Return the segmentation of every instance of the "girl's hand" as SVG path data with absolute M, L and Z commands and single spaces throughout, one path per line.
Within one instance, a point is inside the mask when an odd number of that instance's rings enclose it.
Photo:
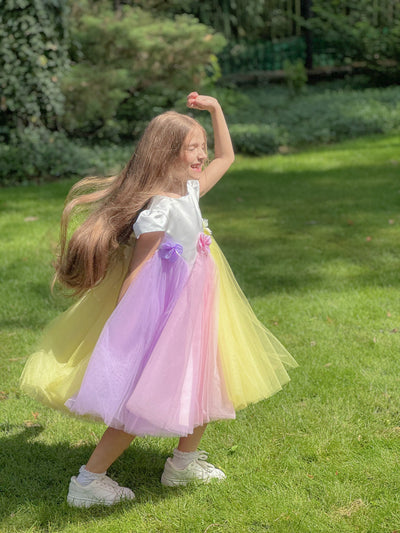
M 220 106 L 216 98 L 204 95 L 200 95 L 196 92 L 191 92 L 187 97 L 187 105 L 189 108 L 201 110 L 206 110 L 210 112 L 214 111 L 220 107 Z

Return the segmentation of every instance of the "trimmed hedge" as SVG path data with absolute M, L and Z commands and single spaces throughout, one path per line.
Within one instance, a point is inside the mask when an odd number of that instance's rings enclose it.
M 26 129 L 14 136 L 9 144 L 0 144 L 0 183 L 4 185 L 23 183 L 29 181 L 78 173 L 85 169 L 90 167 L 91 155 L 89 150 L 78 145 L 61 133 L 48 131 L 44 128 L 33 128 Z
M 236 152 L 255 156 L 265 154 L 271 154 L 276 152 L 280 145 L 284 144 L 284 140 L 287 136 L 285 131 L 275 125 L 265 124 L 233 124 L 230 128 L 231 137 Z
M 283 145 L 297 147 L 311 144 L 328 143 L 361 136 L 382 133 L 387 133 L 400 130 L 400 87 L 392 87 L 381 89 L 351 90 L 347 89 L 327 90 L 318 93 L 318 88 L 310 88 L 303 94 L 294 96 L 284 87 L 269 87 L 265 89 L 247 89 L 245 93 L 247 97 L 246 105 L 242 105 L 227 115 L 236 151 L 240 153 L 255 155 L 275 153 Z M 239 97 L 243 100 L 243 93 Z
M 13 136 L 10 144 L 0 144 L 0 186 L 14 185 L 19 184 L 23 185 L 32 182 L 41 182 L 50 179 L 66 177 L 73 175 L 81 177 L 92 174 L 108 174 L 117 173 L 128 160 L 133 150 L 133 145 L 102 145 L 90 146 L 71 139 L 62 133 L 49 131 L 44 128 L 27 128 L 19 134 Z

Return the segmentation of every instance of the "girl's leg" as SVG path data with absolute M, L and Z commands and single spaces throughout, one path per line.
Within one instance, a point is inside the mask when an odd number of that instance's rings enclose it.
M 161 483 L 166 486 L 183 486 L 194 480 L 206 483 L 212 479 L 217 479 L 222 480 L 226 477 L 224 473 L 210 463 L 206 462 L 207 456 L 206 452 L 198 452 L 197 449 L 203 434 L 208 424 L 194 428 L 193 434 L 180 438 L 178 448 L 174 450 L 173 457 L 167 459 L 161 479 Z
M 121 487 L 115 482 L 106 476 L 106 472 L 109 467 L 122 453 L 127 448 L 134 438 L 134 436 L 119 430 L 108 428 L 93 452 L 87 464 L 82 466 L 77 477 L 73 476 L 71 479 L 67 500 L 70 505 L 77 507 L 89 507 L 96 504 L 112 505 L 123 500 L 132 500 L 136 497 L 129 488 Z
M 109 467 L 129 446 L 135 437 L 135 436 L 110 427 L 104 432 L 103 436 L 93 452 L 86 465 L 86 470 L 95 473 L 101 473 L 106 471 Z
M 186 437 L 181 437 L 178 446 L 178 450 L 182 452 L 193 452 L 197 450 L 198 446 L 206 428 L 208 424 L 204 424 L 206 425 L 196 427 L 191 435 L 189 435 Z

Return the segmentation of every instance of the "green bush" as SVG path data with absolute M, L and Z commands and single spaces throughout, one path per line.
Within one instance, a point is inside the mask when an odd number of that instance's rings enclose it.
M 208 75 L 207 69 L 216 53 L 224 46 L 225 40 L 191 16 L 183 15 L 172 18 L 161 18 L 141 8 L 126 6 L 118 13 L 114 12 L 104 3 L 92 3 L 86 0 L 72 9 L 71 32 L 75 47 L 72 58 L 74 63 L 69 74 L 63 81 L 63 91 L 66 98 L 65 113 L 62 119 L 62 125 L 68 132 L 81 135 L 117 140 L 119 135 L 132 136 L 142 129 L 143 121 L 147 121 L 166 108 L 172 107 L 180 96 L 194 89 L 199 90 Z
M 75 175 L 80 178 L 86 175 L 112 175 L 118 173 L 128 161 L 134 150 L 132 143 L 126 144 L 117 144 L 111 143 L 92 145 L 68 138 L 65 134 L 57 132 L 50 132 L 44 128 L 34 128 L 30 127 L 18 133 L 14 133 L 9 144 L 0 145 L 0 186 L 20 184 L 31 182 L 40 183 L 49 179 L 69 177 Z
M 11 129 L 32 124 L 44 124 L 54 127 L 57 122 L 56 116 L 62 112 L 63 98 L 59 83 L 69 64 L 68 51 L 69 41 L 67 19 L 67 3 L 63 0 L 37 0 L 33 2 L 26 0 L 3 0 L 0 10 L 0 123 L 0 133 L 7 138 Z
M 306 85 L 308 80 L 307 72 L 305 68 L 301 59 L 298 59 L 295 63 L 288 60 L 285 60 L 283 64 L 285 73 L 285 77 L 287 85 L 289 89 L 293 94 L 297 94 L 304 91 Z
M 326 0 L 313 0 L 312 5 L 313 17 L 307 21 L 303 21 L 303 25 L 311 30 L 314 36 L 323 40 L 325 44 L 335 50 L 336 55 L 340 57 L 342 63 L 364 62 L 376 83 L 383 85 L 389 83 L 398 83 L 400 76 L 399 62 L 400 58 L 400 22 L 394 7 L 390 8 L 387 2 L 372 2 L 368 0 L 326 2 Z
M 400 87 L 393 87 L 377 89 L 356 90 L 343 87 L 335 89 L 322 89 L 318 87 L 309 87 L 305 93 L 294 96 L 289 89 L 281 86 L 270 86 L 266 88 L 250 89 L 243 90 L 246 97 L 247 104 L 236 108 L 231 108 L 227 116 L 235 143 L 236 149 L 245 153 L 270 153 L 277 150 L 280 145 L 287 144 L 294 147 L 316 143 L 327 143 L 369 134 L 386 133 L 400 130 Z M 266 140 L 266 149 L 261 151 L 263 135 Z M 258 148 L 251 151 L 252 143 Z M 250 150 L 246 148 L 250 144 Z
M 64 134 L 50 131 L 42 127 L 29 127 L 17 133 L 14 133 L 10 143 L 0 145 L 0 185 L 22 184 L 32 181 L 39 181 L 51 177 L 57 177 L 74 174 L 85 174 L 93 164 L 93 157 L 91 152 L 88 148 L 82 147 L 67 138 Z
M 345 91 L 336 93 L 329 91 L 320 95 L 310 94 L 299 101 L 295 100 L 280 112 L 281 121 L 287 130 L 289 137 L 289 144 L 296 145 L 325 142 L 333 142 L 348 138 L 353 138 L 364 135 L 392 132 L 400 127 L 400 88 L 390 88 L 388 89 L 371 89 L 363 91 Z
M 286 137 L 285 133 L 281 129 L 274 125 L 264 124 L 235 124 L 230 127 L 231 138 L 236 152 L 249 155 L 257 155 L 270 154 L 276 152 L 280 145 L 285 143 Z

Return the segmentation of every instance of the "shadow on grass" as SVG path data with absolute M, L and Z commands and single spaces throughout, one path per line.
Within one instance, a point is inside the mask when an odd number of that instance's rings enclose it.
M 12 272 L 19 282 L 13 284 L 15 292 L 14 296 L 9 296 L 13 299 L 9 303 L 9 309 L 13 310 L 18 307 L 18 312 L 9 312 L 5 307 L 0 314 L 0 331 L 11 328 L 17 328 L 38 330 L 42 330 L 48 323 L 52 315 L 59 314 L 75 303 L 76 299 L 71 299 L 59 295 L 53 296 L 51 293 L 51 287 L 47 280 L 40 281 L 34 281 L 27 279 L 19 270 L 17 263 L 8 268 L 6 274 L 4 268 L 0 270 L 0 278 L 5 283 L 11 284 Z
M 306 291 L 336 285 L 349 287 L 374 285 L 385 286 L 399 286 L 400 280 L 396 270 L 400 267 L 395 244 L 400 236 L 398 215 L 399 211 L 400 189 L 398 182 L 398 168 L 390 163 L 373 166 L 345 166 L 321 171 L 297 169 L 281 173 L 272 169 L 268 171 L 264 163 L 262 170 L 243 169 L 233 170 L 226 179 L 204 200 L 203 211 L 210 219 L 210 224 L 240 283 L 249 297 L 261 296 L 273 291 Z
M 22 528 L 33 522 L 40 527 L 46 527 L 51 523 L 53 527 L 60 527 L 75 521 L 79 522 L 88 517 L 92 519 L 125 513 L 127 508 L 133 505 L 138 505 L 178 496 L 180 491 L 166 489 L 159 483 L 166 456 L 161 451 L 147 446 L 142 448 L 136 443 L 127 450 L 120 459 L 116 461 L 109 471 L 110 476 L 124 486 L 129 486 L 136 491 L 136 501 L 123 503 L 112 507 L 96 506 L 89 509 L 75 509 L 68 506 L 66 499 L 70 477 L 78 472 L 80 465 L 85 464 L 94 446 L 87 444 L 72 447 L 67 441 L 49 445 L 36 439 L 45 428 L 39 427 L 9 426 L 2 424 L 0 428 L 1 443 L 0 452 L 0 520 L 4 524 L 11 523 Z

